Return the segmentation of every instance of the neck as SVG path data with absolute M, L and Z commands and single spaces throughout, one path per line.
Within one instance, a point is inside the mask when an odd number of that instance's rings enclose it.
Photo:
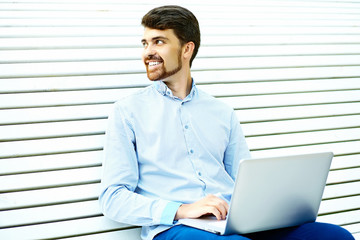
M 189 70 L 185 73 L 181 71 L 178 72 L 178 73 L 168 78 L 163 80 L 166 85 L 170 88 L 174 96 L 179 97 L 177 98 L 183 99 L 190 93 L 192 86 L 192 80 L 191 75 Z

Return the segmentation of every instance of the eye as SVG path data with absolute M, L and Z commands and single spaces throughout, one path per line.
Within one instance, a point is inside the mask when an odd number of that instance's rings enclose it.
M 156 44 L 159 45 L 164 44 L 164 41 L 162 40 L 156 40 Z
M 143 40 L 142 44 L 145 49 L 148 45 L 148 43 L 144 41 Z

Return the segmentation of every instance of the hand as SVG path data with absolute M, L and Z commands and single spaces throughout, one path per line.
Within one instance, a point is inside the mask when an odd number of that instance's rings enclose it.
M 223 220 L 225 219 L 229 209 L 229 207 L 228 203 L 220 198 L 213 195 L 209 195 L 204 198 L 198 201 L 191 204 L 182 204 L 179 208 L 176 214 L 175 219 L 176 220 L 183 218 L 198 218 L 204 215 L 213 215 L 219 220 Z

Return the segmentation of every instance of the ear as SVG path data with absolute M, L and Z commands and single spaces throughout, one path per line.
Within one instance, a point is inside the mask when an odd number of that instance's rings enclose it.
M 195 46 L 196 45 L 192 42 L 189 42 L 185 44 L 183 48 L 183 56 L 184 58 L 189 60 L 190 62 L 191 57 L 192 57 Z

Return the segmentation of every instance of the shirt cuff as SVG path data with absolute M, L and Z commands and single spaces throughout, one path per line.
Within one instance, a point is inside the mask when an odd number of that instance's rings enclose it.
M 176 202 L 169 202 L 165 207 L 161 217 L 160 224 L 167 225 L 172 225 L 174 224 L 174 220 L 176 213 L 178 209 L 182 203 Z

